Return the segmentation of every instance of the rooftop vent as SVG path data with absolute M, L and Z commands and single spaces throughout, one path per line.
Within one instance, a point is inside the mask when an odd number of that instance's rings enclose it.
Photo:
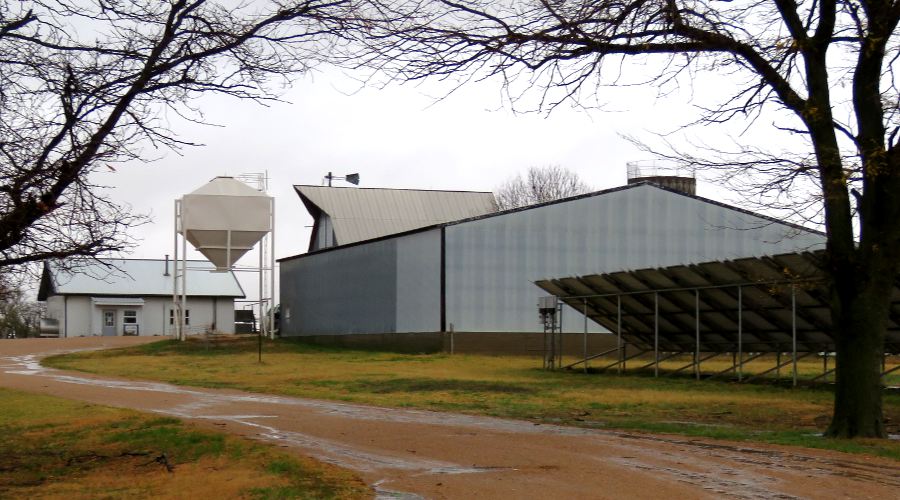
M 654 161 L 635 161 L 627 163 L 627 179 L 629 185 L 644 182 L 649 182 L 663 187 L 681 192 L 692 196 L 696 195 L 696 179 L 693 172 L 684 169 L 680 169 L 672 165 Z

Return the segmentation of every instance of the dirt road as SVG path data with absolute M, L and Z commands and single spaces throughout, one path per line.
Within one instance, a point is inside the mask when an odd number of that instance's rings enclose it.
M 335 402 L 252 394 L 227 390 L 198 389 L 159 383 L 107 378 L 41 368 L 39 358 L 53 353 L 133 344 L 155 339 L 129 338 L 88 338 L 76 339 L 0 340 L 0 386 L 181 417 L 210 427 L 277 444 L 353 470 L 375 487 L 379 497 L 386 498 L 738 498 L 900 498 L 900 464 L 889 460 L 811 450 L 612 431 L 579 429 L 518 421 L 411 410 L 381 408 Z

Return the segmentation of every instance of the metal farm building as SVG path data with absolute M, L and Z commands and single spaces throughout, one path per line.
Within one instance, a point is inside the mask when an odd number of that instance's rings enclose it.
M 445 332 L 454 331 L 458 350 L 467 342 L 486 342 L 499 350 L 525 349 L 542 329 L 536 310 L 537 297 L 547 294 L 534 283 L 548 278 L 589 275 L 820 249 L 825 245 L 822 234 L 703 198 L 648 183 L 641 183 L 498 213 L 486 200 L 490 193 L 449 194 L 444 192 L 295 187 L 316 221 L 309 253 L 281 259 L 281 334 L 347 344 L 359 343 L 404 344 L 415 350 L 439 349 L 446 343 Z M 563 318 L 563 332 L 582 332 L 584 316 L 569 308 Z M 346 228 L 368 228 L 370 239 L 348 240 Z M 468 211 L 469 218 L 449 218 Z M 591 323 L 593 332 L 606 331 Z M 406 231 L 390 233 L 397 227 Z

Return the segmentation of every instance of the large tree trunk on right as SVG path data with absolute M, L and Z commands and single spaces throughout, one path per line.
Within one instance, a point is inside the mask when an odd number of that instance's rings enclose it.
M 882 403 L 881 367 L 893 285 L 893 278 L 883 275 L 870 279 L 863 273 L 855 273 L 847 280 L 835 279 L 832 295 L 832 315 L 835 331 L 837 362 L 836 369 L 834 411 L 831 423 L 825 436 L 846 438 L 859 437 L 883 438 L 887 437 L 883 419 Z

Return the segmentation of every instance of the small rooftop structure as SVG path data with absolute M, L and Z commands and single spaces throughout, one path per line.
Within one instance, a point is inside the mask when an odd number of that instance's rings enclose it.
M 627 181 L 629 185 L 647 182 L 690 195 L 695 197 L 696 193 L 696 179 L 694 173 L 684 170 L 672 165 L 653 161 L 635 161 L 627 163 Z
M 451 191 L 400 189 L 335 187 L 304 185 L 294 185 L 295 190 L 315 221 L 308 250 L 312 251 L 340 245 L 346 245 L 443 223 L 489 214 L 498 211 L 493 194 L 489 192 Z

